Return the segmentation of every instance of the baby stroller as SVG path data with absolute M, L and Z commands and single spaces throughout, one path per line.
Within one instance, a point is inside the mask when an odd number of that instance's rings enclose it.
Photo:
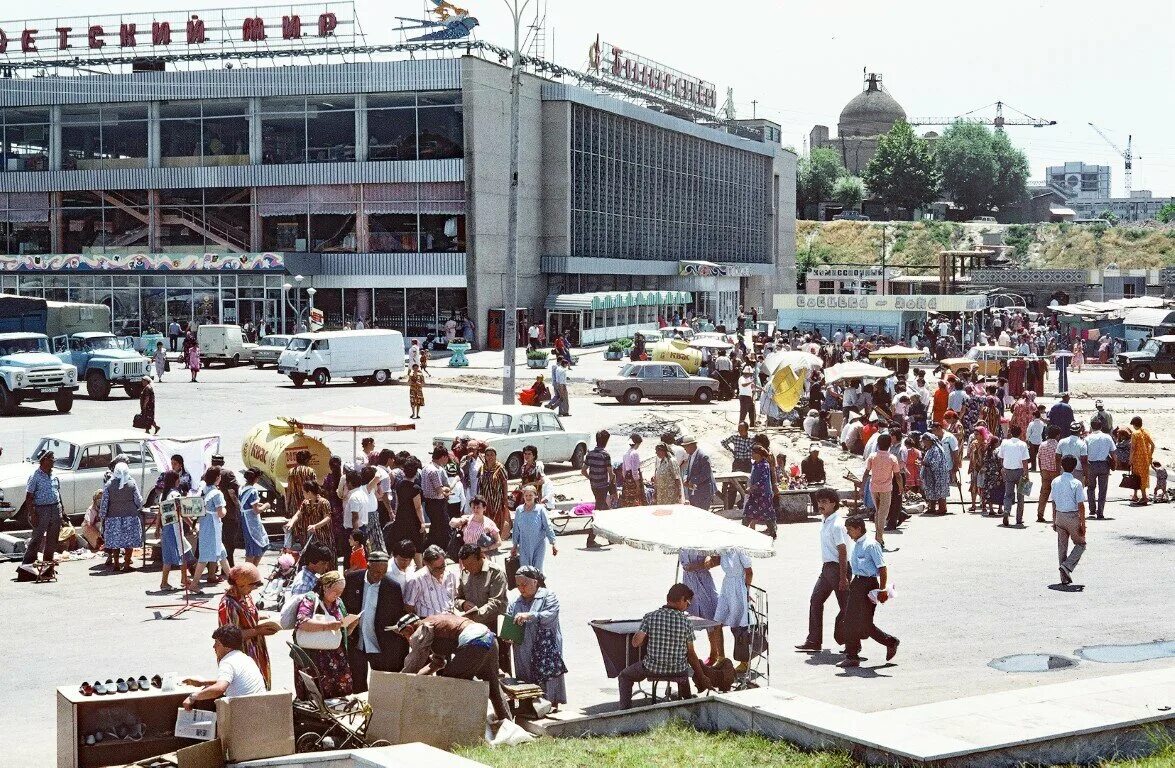
M 296 738 L 296 752 L 300 753 L 353 748 L 391 746 L 391 742 L 384 740 L 369 740 L 366 735 L 372 712 L 365 699 L 355 698 L 325 700 L 315 680 L 317 670 L 301 648 L 291 644 L 296 673 L 302 683 L 307 699 L 294 701 L 300 734 Z
M 297 570 L 297 561 L 294 554 L 284 551 L 273 567 L 268 578 L 257 594 L 255 600 L 256 605 L 259 610 L 280 611 L 285 601 Z

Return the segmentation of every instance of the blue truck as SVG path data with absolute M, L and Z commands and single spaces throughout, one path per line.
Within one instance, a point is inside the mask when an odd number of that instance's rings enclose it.
M 49 340 L 51 353 L 62 363 L 76 368 L 76 386 L 84 382 L 90 399 L 106 400 L 114 387 L 122 387 L 130 398 L 137 398 L 142 390 L 142 377 L 147 373 L 149 361 L 133 349 L 127 341 L 116 338 L 111 332 L 111 311 L 107 305 L 50 301 L 38 298 L 0 294 L 0 333 L 13 332 L 44 334 Z

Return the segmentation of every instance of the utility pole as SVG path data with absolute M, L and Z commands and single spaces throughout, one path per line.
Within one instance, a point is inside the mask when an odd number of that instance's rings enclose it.
M 518 237 L 519 152 L 521 65 L 521 37 L 522 16 L 531 0 L 520 3 L 516 0 L 504 0 L 512 16 L 514 37 L 513 41 L 511 75 L 510 149 L 509 164 L 510 185 L 509 189 L 505 287 L 505 314 L 503 332 L 503 356 L 504 370 L 502 390 L 502 401 L 504 405 L 513 404 L 515 395 L 515 369 L 518 333 L 517 313 L 518 293 L 518 274 L 517 261 Z

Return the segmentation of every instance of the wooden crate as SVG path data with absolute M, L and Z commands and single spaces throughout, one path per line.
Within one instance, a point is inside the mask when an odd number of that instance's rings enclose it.
M 174 738 L 177 711 L 188 694 L 197 689 L 179 685 L 174 691 L 164 692 L 154 689 L 121 694 L 84 696 L 75 688 L 61 687 L 57 689 L 57 768 L 101 768 L 105 766 L 122 766 L 145 758 L 170 752 L 199 742 L 193 740 Z M 101 729 L 105 723 L 116 722 L 120 719 L 142 721 L 147 727 L 147 732 L 140 741 L 108 739 L 93 745 L 86 745 L 84 741 L 87 734 Z

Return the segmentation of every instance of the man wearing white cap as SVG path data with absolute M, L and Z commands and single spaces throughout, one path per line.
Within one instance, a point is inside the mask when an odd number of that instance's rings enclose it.
M 1091 426 L 1094 421 L 1101 421 L 1102 425 L 1101 431 L 1112 435 L 1114 427 L 1114 419 L 1112 414 L 1104 409 L 1104 405 L 1102 400 L 1099 399 L 1094 402 L 1096 411 L 1091 420 Z
M 749 364 L 742 368 L 742 373 L 738 381 L 737 390 L 739 401 L 739 421 L 746 419 L 749 426 L 755 426 L 756 416 L 754 407 L 755 381 L 752 368 Z
M 716 489 L 712 467 L 709 456 L 698 448 L 697 439 L 687 434 L 682 437 L 682 445 L 687 454 L 683 476 L 683 482 L 690 504 L 697 507 L 708 510 L 712 504 Z

